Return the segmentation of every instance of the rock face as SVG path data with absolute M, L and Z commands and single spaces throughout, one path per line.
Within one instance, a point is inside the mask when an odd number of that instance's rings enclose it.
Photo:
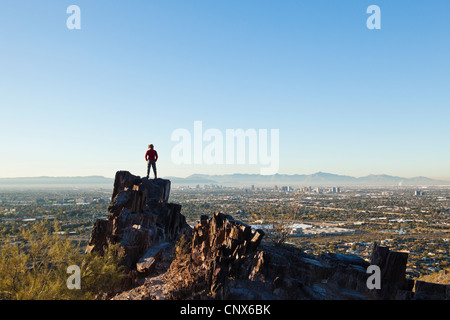
M 377 265 L 381 271 L 381 289 L 374 291 L 375 297 L 386 300 L 399 299 L 408 299 L 412 298 L 412 290 L 415 283 L 406 279 L 406 270 L 408 255 L 406 252 L 396 252 L 390 251 L 388 247 L 384 247 L 375 245 L 371 257 L 371 265 Z
M 388 247 L 375 245 L 370 263 L 356 255 L 333 253 L 310 255 L 303 253 L 300 249 L 286 246 L 276 247 L 262 243 L 264 233 L 260 230 L 253 230 L 247 226 L 222 213 L 216 213 L 210 218 L 203 216 L 200 221 L 194 228 L 191 237 L 185 240 L 185 252 L 177 255 L 162 278 L 163 286 L 159 281 L 158 292 L 165 292 L 157 299 L 199 299 L 266 300 L 282 299 L 333 300 L 372 300 L 450 299 L 448 295 L 448 286 L 415 282 L 417 290 L 413 291 L 414 281 L 406 279 L 405 274 L 408 253 L 391 251 Z M 381 289 L 369 289 L 367 283 L 372 273 L 367 271 L 370 265 L 377 265 L 380 269 Z M 149 284 L 146 288 L 147 295 L 143 298 L 155 297 Z
M 108 209 L 110 214 L 106 220 L 97 220 L 94 225 L 86 252 L 102 252 L 110 243 L 119 244 L 119 253 L 122 257 L 124 265 L 128 271 L 135 270 L 144 274 L 151 273 L 155 263 L 161 255 L 161 250 L 167 248 L 167 243 L 173 243 L 184 233 L 191 229 L 187 224 L 185 218 L 181 213 L 181 206 L 176 204 L 168 203 L 171 184 L 169 180 L 159 179 L 152 180 L 133 175 L 127 171 L 118 171 L 115 177 L 114 188 L 110 205 Z
M 366 285 L 368 275 L 365 268 L 370 264 L 358 256 L 335 254 L 328 254 L 317 257 L 305 254 L 300 249 L 291 247 L 277 247 L 261 244 L 264 234 L 261 230 L 253 230 L 247 226 L 236 221 L 230 216 L 216 212 L 210 219 L 204 218 L 194 227 L 189 252 L 176 258 L 172 263 L 165 277 L 170 280 L 172 290 L 167 298 L 176 299 L 198 298 L 203 299 L 234 299 L 239 300 L 258 299 L 370 299 L 371 295 Z
M 288 246 L 277 247 L 263 243 L 264 235 L 263 230 L 255 230 L 225 214 L 215 213 L 210 217 L 204 215 L 193 229 L 187 224 L 180 205 L 169 203 L 170 181 L 162 179 L 151 180 L 133 175 L 126 171 L 118 171 L 116 175 L 108 219 L 95 221 L 87 252 L 102 252 L 111 243 L 117 244 L 128 274 L 134 274 L 131 285 L 135 287 L 118 295 L 114 299 L 217 299 L 254 300 L 293 299 L 335 300 L 421 299 L 450 299 L 450 286 L 409 280 L 405 276 L 408 254 L 403 252 L 395 252 L 386 247 L 375 245 L 369 262 L 355 255 L 332 253 L 317 255 L 305 254 L 301 249 Z M 369 265 L 379 266 L 381 289 L 369 289 L 367 284 L 371 273 L 367 272 Z

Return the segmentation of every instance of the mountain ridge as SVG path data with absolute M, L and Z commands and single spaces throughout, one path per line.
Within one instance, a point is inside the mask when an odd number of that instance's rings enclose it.
M 270 185 L 283 183 L 290 184 L 318 186 L 330 184 L 345 185 L 356 185 L 396 186 L 433 185 L 450 185 L 449 181 L 433 179 L 422 176 L 407 178 L 382 174 L 372 174 L 361 177 L 356 177 L 323 172 L 320 171 L 312 174 L 278 174 L 267 176 L 256 174 L 235 174 L 215 175 L 197 174 L 191 175 L 185 178 L 169 177 L 174 181 L 181 184 L 236 184 L 240 185 L 247 184 L 261 184 Z
M 450 185 L 450 181 L 433 179 L 422 176 L 407 178 L 382 174 L 371 174 L 366 176 L 358 177 L 322 172 L 321 171 L 311 174 L 282 174 L 266 175 L 239 173 L 218 175 L 202 174 L 193 174 L 185 178 L 170 176 L 166 178 L 178 184 L 185 185 L 210 184 L 229 185 L 263 185 L 288 184 L 308 186 L 338 185 L 371 186 L 419 186 Z M 57 177 L 46 176 L 34 177 L 0 178 L 0 185 L 19 185 L 54 184 L 112 184 L 115 179 L 97 175 L 91 176 Z

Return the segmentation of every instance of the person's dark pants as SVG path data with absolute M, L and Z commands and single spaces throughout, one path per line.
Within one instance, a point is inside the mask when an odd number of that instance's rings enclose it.
M 150 170 L 151 166 L 153 168 L 153 172 L 156 180 L 157 176 L 156 167 L 156 161 L 150 161 L 152 160 L 148 161 L 147 173 L 147 177 L 148 179 L 150 174 Z

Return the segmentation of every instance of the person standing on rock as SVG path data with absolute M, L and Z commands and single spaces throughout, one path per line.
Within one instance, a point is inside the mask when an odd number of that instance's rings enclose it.
M 157 179 L 156 162 L 158 158 L 158 154 L 154 148 L 153 144 L 148 145 L 148 149 L 145 155 L 145 159 L 147 162 L 147 178 L 149 178 L 150 173 L 150 169 L 152 166 L 155 179 Z

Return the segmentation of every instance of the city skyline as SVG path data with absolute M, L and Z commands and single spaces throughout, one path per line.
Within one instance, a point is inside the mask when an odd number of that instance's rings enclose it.
M 184 1 L 102 2 L 77 1 L 81 17 L 81 29 L 69 30 L 66 23 L 70 1 L 49 1 L 45 3 L 3 1 L 0 5 L 0 70 L 1 145 L 0 152 L 0 178 L 52 176 L 113 176 L 117 170 L 126 170 L 142 176 L 147 172 L 144 156 L 148 144 L 153 143 L 159 155 L 158 172 L 161 176 L 187 177 L 192 174 L 260 173 L 262 164 L 246 162 L 242 164 L 175 163 L 172 154 L 177 142 L 172 139 L 173 133 L 181 129 L 194 135 L 195 121 L 202 121 L 204 131 L 210 129 L 225 137 L 227 130 L 279 130 L 278 174 L 309 174 L 324 172 L 358 177 L 381 174 L 410 178 L 419 176 L 450 181 L 450 157 L 448 121 L 450 117 L 450 81 L 449 2 L 436 0 L 433 4 L 383 0 L 350 2 L 304 1 L 213 2 L 203 0 L 194 2 Z M 381 8 L 381 30 L 371 30 L 366 27 L 367 7 L 375 4 Z

